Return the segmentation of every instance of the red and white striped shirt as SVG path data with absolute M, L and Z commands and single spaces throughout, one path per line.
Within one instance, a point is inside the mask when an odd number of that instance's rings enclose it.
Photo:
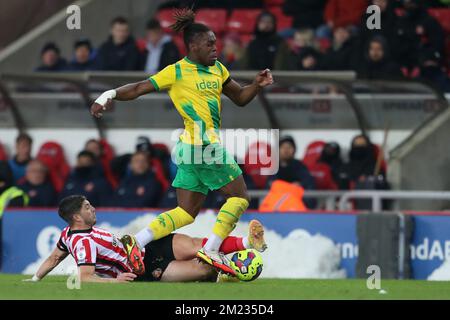
M 78 266 L 87 265 L 94 265 L 96 274 L 102 277 L 116 278 L 120 273 L 129 272 L 133 271 L 128 265 L 127 255 L 120 240 L 116 238 L 113 234 L 105 230 L 99 228 L 93 227 L 87 230 L 76 230 L 72 231 L 69 227 L 65 227 L 62 232 L 59 240 L 56 246 L 61 250 L 70 253 L 74 258 Z

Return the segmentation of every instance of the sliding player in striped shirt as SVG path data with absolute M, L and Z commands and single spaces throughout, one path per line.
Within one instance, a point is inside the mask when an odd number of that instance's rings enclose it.
M 94 227 L 96 220 L 95 209 L 84 196 L 75 195 L 64 198 L 61 202 L 58 210 L 59 214 L 69 225 L 62 232 L 56 247 L 50 256 L 43 263 L 31 280 L 38 281 L 44 277 L 69 255 L 72 255 L 79 268 L 79 274 L 81 282 L 106 282 L 155 281 L 182 282 L 189 281 L 217 281 L 217 270 L 208 264 L 201 263 L 195 258 L 197 252 L 208 239 L 193 238 L 186 235 L 173 233 L 161 239 L 146 245 L 142 254 L 144 268 L 140 269 L 139 275 L 133 273 L 136 268 L 129 261 L 122 241 L 106 230 Z M 259 246 L 264 241 L 262 225 L 254 219 L 253 225 L 259 228 L 252 228 L 248 237 L 243 238 L 235 237 L 226 237 L 221 246 L 221 250 L 225 253 L 229 253 Z

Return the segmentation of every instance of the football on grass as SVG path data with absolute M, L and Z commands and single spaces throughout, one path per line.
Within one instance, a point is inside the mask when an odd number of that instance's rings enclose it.
M 263 265 L 263 261 L 260 253 L 252 249 L 248 249 L 237 252 L 232 256 L 231 261 L 231 266 L 236 272 L 239 280 L 244 281 L 252 281 L 258 278 L 262 271 Z

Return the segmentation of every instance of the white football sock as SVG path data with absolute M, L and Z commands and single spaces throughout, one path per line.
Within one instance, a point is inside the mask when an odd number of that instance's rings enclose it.
M 208 251 L 213 251 L 218 252 L 223 241 L 219 236 L 213 233 L 208 237 L 208 239 L 204 246 L 204 249 Z
M 148 228 L 144 228 L 135 235 L 136 240 L 138 244 L 141 249 L 145 247 L 146 244 L 150 243 L 153 239 L 153 235 L 152 231 Z

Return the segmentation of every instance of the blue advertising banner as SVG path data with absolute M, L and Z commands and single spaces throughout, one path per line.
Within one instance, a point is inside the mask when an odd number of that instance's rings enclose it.
M 66 225 L 54 210 L 11 210 L 4 213 L 2 224 L 3 237 L 2 244 L 1 271 L 7 273 L 28 273 L 35 269 L 38 262 L 46 257 L 54 248 L 59 238 L 59 234 Z M 244 223 L 254 219 L 260 220 L 266 229 L 284 239 L 292 232 L 301 229 L 312 235 L 319 235 L 331 239 L 340 251 L 340 268 L 344 269 L 348 278 L 355 277 L 355 268 L 358 251 L 356 233 L 356 214 L 319 213 L 247 213 L 241 219 Z M 411 248 L 413 274 L 415 279 L 425 279 L 450 256 L 450 216 L 416 215 L 415 220 L 415 229 L 413 241 Z M 128 226 L 126 230 L 138 230 L 144 226 L 152 216 L 142 220 L 146 214 L 156 214 L 160 212 L 113 210 L 97 210 L 97 225 L 110 230 L 114 232 Z M 206 236 L 213 224 L 209 222 L 201 231 L 201 236 Z M 295 255 L 285 258 L 295 260 Z M 272 248 L 273 253 L 279 248 Z M 197 221 L 193 224 L 203 223 Z M 309 245 L 314 246 L 314 242 Z

